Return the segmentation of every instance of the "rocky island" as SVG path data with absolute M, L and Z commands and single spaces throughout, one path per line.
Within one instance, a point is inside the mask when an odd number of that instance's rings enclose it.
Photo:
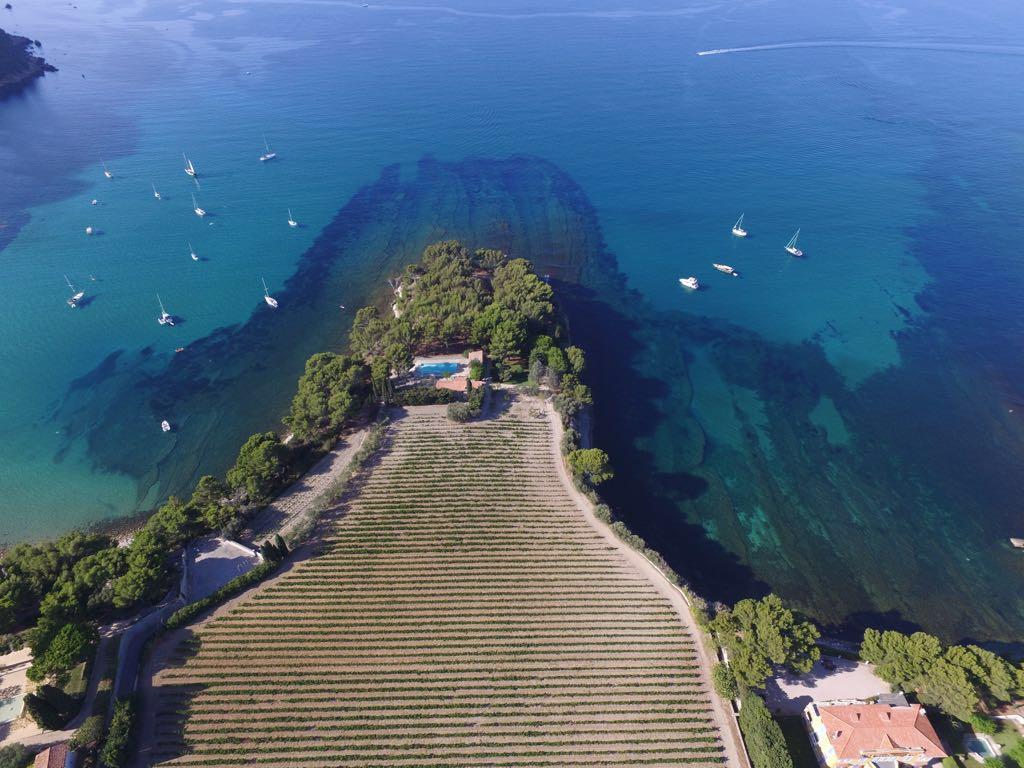
M 0 28 L 0 100 L 22 89 L 36 78 L 58 70 L 39 56 L 33 54 L 37 44 L 27 38 L 10 34 Z

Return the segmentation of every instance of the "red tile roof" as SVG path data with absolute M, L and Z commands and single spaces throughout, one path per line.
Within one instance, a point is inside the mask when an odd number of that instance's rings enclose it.
M 68 748 L 67 743 L 59 743 L 37 754 L 34 761 L 33 768 L 64 768 L 68 753 Z
M 819 705 L 821 721 L 839 759 L 852 759 L 875 756 L 883 757 L 892 755 L 925 756 L 929 758 L 942 758 L 946 756 L 937 733 L 919 704 L 904 706 L 893 706 L 885 704 Z

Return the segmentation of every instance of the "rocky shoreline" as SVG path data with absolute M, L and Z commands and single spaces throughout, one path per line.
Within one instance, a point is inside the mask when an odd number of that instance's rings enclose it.
M 33 55 L 37 44 L 28 38 L 12 35 L 0 29 L 0 101 L 21 90 L 34 80 L 48 72 L 56 72 L 56 68 L 48 63 L 40 56 Z

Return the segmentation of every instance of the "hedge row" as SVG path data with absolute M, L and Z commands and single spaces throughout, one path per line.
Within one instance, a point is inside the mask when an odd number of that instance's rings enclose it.
M 279 562 L 265 561 L 249 571 L 233 579 L 210 595 L 187 605 L 178 610 L 169 617 L 166 623 L 166 628 L 172 630 L 188 624 L 198 615 L 256 584 L 263 580 L 276 570 Z

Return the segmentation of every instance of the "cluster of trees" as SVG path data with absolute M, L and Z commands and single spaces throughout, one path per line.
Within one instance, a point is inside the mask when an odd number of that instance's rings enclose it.
M 763 700 L 756 694 L 749 692 L 742 696 L 739 723 L 753 768 L 793 768 L 793 763 L 785 742 L 785 738 L 780 727 L 767 708 Z
M 977 720 L 976 714 L 1024 696 L 1024 667 L 1012 664 L 1000 656 L 974 645 L 959 645 L 945 646 L 935 637 L 920 631 L 909 635 L 898 632 L 867 629 L 860 652 L 863 659 L 876 665 L 877 674 L 891 684 L 916 693 L 921 702 L 934 705 L 963 721 Z
M 107 735 L 99 755 L 100 759 L 100 764 L 106 768 L 119 768 L 124 765 L 127 757 L 131 754 L 135 717 L 135 707 L 132 699 L 121 699 L 116 702 Z
M 612 478 L 613 474 L 608 456 L 603 450 L 595 448 L 575 449 L 568 453 L 567 460 L 574 477 L 592 486 L 598 485 Z
M 466 402 L 453 402 L 448 405 L 447 412 L 448 419 L 458 422 L 466 422 L 477 417 L 481 414 L 485 397 L 489 386 L 486 382 L 474 388 L 471 377 L 467 377 L 466 384 Z
M 120 547 L 109 536 L 74 532 L 52 542 L 15 545 L 0 558 L 0 631 L 11 632 L 27 624 L 35 624 L 24 636 L 33 653 L 33 663 L 28 673 L 35 682 L 60 677 L 74 666 L 91 656 L 96 644 L 95 622 L 132 609 L 161 595 L 168 585 L 173 553 L 187 540 L 206 531 L 219 529 L 237 517 L 239 511 L 228 501 L 228 487 L 212 476 L 202 478 L 188 502 L 173 497 L 152 515 L 127 547 Z
M 316 438 L 326 432 L 336 432 L 362 409 L 368 391 L 369 369 L 360 359 L 328 352 L 314 354 L 306 363 L 305 370 L 298 382 L 297 391 L 293 399 L 289 413 L 284 420 L 296 439 L 305 441 Z
M 531 341 L 554 330 L 553 294 L 550 286 L 538 278 L 526 259 L 507 260 L 499 251 L 480 249 L 472 253 L 458 241 L 446 241 L 427 246 L 419 263 L 407 267 L 400 280 L 401 289 L 395 304 L 398 316 L 382 316 L 374 306 L 361 309 L 356 316 L 349 337 L 351 354 L 369 365 L 372 386 L 379 395 L 391 373 L 405 371 L 411 366 L 414 354 L 445 350 L 455 346 L 476 345 L 482 347 L 495 364 L 501 379 L 511 380 L 525 373 L 523 358 L 531 347 Z
M 816 643 L 821 635 L 814 624 L 800 617 L 784 605 L 778 596 L 770 594 L 763 598 L 741 600 L 732 608 L 720 609 L 710 622 L 709 629 L 718 642 L 728 651 L 730 668 L 741 689 L 762 689 L 776 666 L 783 666 L 797 673 L 807 673 L 820 657 L 820 650 Z

